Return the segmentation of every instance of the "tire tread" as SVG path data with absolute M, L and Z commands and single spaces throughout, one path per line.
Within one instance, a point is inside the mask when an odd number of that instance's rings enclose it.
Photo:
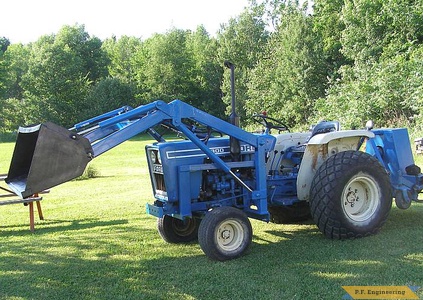
M 389 185 L 389 178 L 384 168 L 377 159 L 364 152 L 356 151 L 344 151 L 330 157 L 324 162 L 315 175 L 311 186 L 310 195 L 310 205 L 311 213 L 316 224 L 320 230 L 328 237 L 332 239 L 345 239 L 358 238 L 374 234 L 378 232 L 385 222 L 389 214 L 388 209 L 381 218 L 382 221 L 375 227 L 370 229 L 363 234 L 352 231 L 342 224 L 334 206 L 335 204 L 333 200 L 336 186 L 346 170 L 356 167 L 358 165 L 366 165 L 376 170 L 380 175 L 384 186 Z

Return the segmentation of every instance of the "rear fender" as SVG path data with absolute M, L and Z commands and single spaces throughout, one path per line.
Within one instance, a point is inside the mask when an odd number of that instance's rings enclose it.
M 370 131 L 366 130 L 347 130 L 343 131 L 336 131 L 323 134 L 314 135 L 307 144 L 303 158 L 300 167 L 297 180 L 297 196 L 299 200 L 309 200 L 309 194 L 312 181 L 318 169 L 322 164 L 325 161 L 331 156 L 340 152 L 350 150 L 358 150 L 360 143 L 362 137 L 372 138 L 376 135 Z

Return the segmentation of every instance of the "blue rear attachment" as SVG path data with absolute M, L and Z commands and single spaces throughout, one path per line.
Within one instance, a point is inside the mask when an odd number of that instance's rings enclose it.
M 376 137 L 368 140 L 366 144 L 366 152 L 376 157 L 384 166 L 389 174 L 393 190 L 393 194 L 396 199 L 397 206 L 401 208 L 408 208 L 412 200 L 416 201 L 419 194 L 423 188 L 423 174 L 420 174 L 420 168 L 415 165 L 407 129 L 405 128 L 398 128 L 394 129 L 382 129 L 372 130 Z

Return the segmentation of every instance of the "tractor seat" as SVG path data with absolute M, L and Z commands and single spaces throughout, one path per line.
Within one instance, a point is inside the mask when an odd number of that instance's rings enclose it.
M 318 134 L 326 133 L 340 130 L 340 123 L 337 121 L 320 121 L 319 123 L 312 127 L 312 131 L 309 139 Z

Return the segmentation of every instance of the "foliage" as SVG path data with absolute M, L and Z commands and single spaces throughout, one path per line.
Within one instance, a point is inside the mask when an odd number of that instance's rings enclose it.
M 7 49 L 10 44 L 10 41 L 5 37 L 0 37 L 0 53 L 2 53 L 3 54 Z
M 138 81 L 143 99 L 170 101 L 177 98 L 190 100 L 193 83 L 190 76 L 190 67 L 192 64 L 192 58 L 186 47 L 187 31 L 176 29 L 172 29 L 166 34 L 156 34 L 144 43 L 143 51 L 139 52 L 137 58 L 139 61 L 139 68 L 137 71 L 137 78 L 144 79 Z
M 123 36 L 118 39 L 114 37 L 105 40 L 102 45 L 103 50 L 107 53 L 108 58 L 110 62 L 107 67 L 108 67 L 108 72 L 112 77 L 127 81 L 131 83 L 135 82 L 135 73 L 137 69 L 137 63 L 135 59 L 136 54 L 138 50 L 142 45 L 142 41 L 138 38 L 125 36 Z
M 190 76 L 194 83 L 193 86 L 194 93 L 196 100 L 192 104 L 205 111 L 218 117 L 224 118 L 225 105 L 221 98 L 222 64 L 217 57 L 216 54 L 218 46 L 215 40 L 211 39 L 209 35 L 203 26 L 199 26 L 196 31 L 188 35 L 187 40 L 187 46 L 189 53 L 191 53 L 193 61 L 192 71 Z
M 235 64 L 236 110 L 243 126 L 250 126 L 251 113 L 267 110 L 272 116 L 280 119 L 295 129 L 304 128 L 321 119 L 340 119 L 344 128 L 362 127 L 365 120 L 371 118 L 382 126 L 406 126 L 419 127 L 422 122 L 421 47 L 423 40 L 423 6 L 420 0 L 314 0 L 314 11 L 307 10 L 308 2 L 295 0 L 251 0 L 248 7 L 222 25 L 216 36 L 210 36 L 202 25 L 194 31 L 172 28 L 163 34 L 156 34 L 145 40 L 129 36 L 113 37 L 104 41 L 90 36 L 83 25 L 63 26 L 57 33 L 40 37 L 36 42 L 27 45 L 11 44 L 7 38 L 0 38 L 0 98 L 1 132 L 12 131 L 22 122 L 28 123 L 48 120 L 68 126 L 83 119 L 126 104 L 137 106 L 159 99 L 169 101 L 178 98 L 223 119 L 229 114 L 231 98 L 229 71 L 224 68 L 224 61 L 228 60 Z M 14 108 L 19 115 L 15 117 L 11 112 Z
M 363 62 L 369 60 L 378 61 L 381 56 L 394 55 L 398 52 L 405 52 L 414 43 L 419 43 L 423 42 L 423 21 L 421 17 L 423 12 L 423 7 L 421 1 L 415 0 L 357 0 L 353 1 L 346 1 L 342 11 L 342 16 L 345 26 L 340 40 L 343 46 L 342 51 L 347 57 L 355 61 Z
M 10 131 L 15 131 L 18 129 L 19 125 L 28 124 L 29 119 L 28 116 L 29 110 L 30 112 L 29 106 L 23 104 L 20 99 L 13 98 L 9 98 L 2 101 L 1 104 L 1 109 L 2 113 L 0 116 L 0 133 L 4 133 Z
M 85 30 L 84 25 L 76 25 L 74 26 L 63 26 L 55 37 L 54 44 L 58 46 L 58 47 L 67 48 L 75 55 L 81 58 L 81 71 L 87 78 L 90 82 L 94 83 L 108 75 L 108 68 L 109 61 L 108 57 L 102 48 L 102 41 L 96 37 L 91 37 Z
M 323 53 L 318 37 L 313 31 L 311 19 L 302 11 L 291 5 L 284 5 L 280 8 L 281 16 L 280 23 L 271 35 L 262 59 L 252 73 L 249 89 L 249 96 L 251 100 L 246 103 L 246 109 L 249 115 L 263 110 L 269 111 L 271 115 L 282 120 L 290 127 L 294 127 L 300 124 L 307 124 L 313 113 L 314 99 L 324 96 L 324 91 L 326 84 L 326 71 Z
M 87 95 L 90 82 L 88 76 L 83 67 L 84 62 L 81 57 L 74 52 L 69 46 L 64 46 L 54 43 L 37 42 L 33 45 L 31 55 L 29 59 L 29 66 L 28 71 L 23 78 L 23 85 L 25 89 L 24 98 L 36 107 L 34 114 L 36 118 L 42 121 L 48 120 L 68 126 L 76 122 L 81 108 L 80 101 L 84 99 Z
M 28 70 L 28 57 L 30 53 L 30 47 L 20 44 L 11 44 L 7 49 L 4 55 L 4 63 L 6 67 L 6 71 L 3 78 L 2 78 L 7 88 L 3 95 L 4 99 L 11 98 L 23 99 L 24 88 L 22 86 L 22 78 Z
M 320 41 L 327 64 L 327 74 L 330 79 L 334 79 L 339 78 L 338 69 L 344 65 L 350 65 L 352 62 L 345 57 L 342 51 L 343 46 L 341 40 L 342 33 L 345 29 L 345 25 L 343 21 L 342 11 L 344 3 L 344 0 L 320 0 L 315 2 L 313 24 L 315 33 L 321 36 Z
M 100 176 L 100 171 L 94 166 L 95 165 L 89 164 L 84 171 L 82 175 L 76 178 L 75 180 L 86 180 L 91 178 L 95 178 Z
M 220 96 L 220 70 L 216 66 L 214 56 L 216 45 L 212 42 L 204 28 L 200 26 L 195 32 L 173 29 L 164 34 L 156 34 L 144 42 L 136 54 L 137 67 L 134 74 L 138 93 L 137 97 L 145 101 L 151 101 L 159 99 L 166 101 L 180 99 L 202 109 L 219 114 L 218 109 L 222 107 Z
M 3 56 L 10 44 L 10 42 L 7 38 L 3 37 L 0 37 L 0 97 L 3 95 L 6 88 L 5 82 L 4 81 L 6 70 L 6 65 L 5 65 Z
M 421 95 L 423 80 L 420 74 L 423 67 L 422 53 L 423 47 L 419 46 L 408 54 L 399 54 L 391 59 L 363 66 L 346 67 L 342 69 L 342 75 L 344 82 L 340 81 L 331 88 L 328 98 L 321 98 L 316 106 L 319 113 L 319 118 L 340 119 L 345 128 L 362 128 L 367 120 L 372 119 L 378 127 L 390 127 L 411 125 L 409 117 L 418 117 L 418 120 L 422 120 L 421 106 L 422 102 Z
M 218 52 L 218 57 L 220 62 L 229 61 L 235 65 L 236 107 L 236 111 L 241 120 L 241 125 L 247 114 L 245 109 L 249 98 L 247 92 L 251 71 L 255 68 L 261 57 L 268 38 L 268 33 L 266 29 L 266 25 L 262 19 L 263 11 L 263 7 L 259 5 L 247 8 L 236 18 L 231 18 L 227 24 L 223 24 L 219 32 L 217 37 L 219 45 Z M 229 113 L 231 100 L 230 81 L 230 71 L 225 71 L 224 76 L 224 80 L 222 84 L 223 100 L 227 106 L 227 114 Z
M 87 119 L 114 109 L 127 105 L 135 106 L 134 93 L 131 85 L 123 81 L 118 77 L 116 78 L 105 78 L 101 80 L 91 88 L 86 98 L 86 105 L 79 115 L 80 119 Z
M 92 85 L 103 77 L 107 72 L 107 58 L 101 48 L 101 41 L 96 38 L 90 38 L 82 26 L 64 26 L 57 35 L 45 36 L 32 45 L 28 59 L 28 70 L 22 77 L 22 85 L 25 91 L 23 97 L 26 103 L 30 104 L 35 108 L 32 112 L 33 118 L 42 121 L 49 120 L 67 126 L 76 123 L 80 118 L 80 113 L 87 105 L 86 98 Z
M 410 125 L 410 118 L 421 117 L 421 77 L 422 63 L 421 59 L 422 27 L 421 13 L 423 8 L 419 1 L 374 1 L 360 0 L 358 1 L 346 1 L 342 9 L 342 18 L 345 27 L 341 35 L 342 53 L 354 63 L 347 65 L 343 65 L 339 69 L 340 78 L 331 81 L 327 97 L 319 99 L 315 107 L 318 112 L 316 118 L 328 119 L 332 118 L 341 120 L 346 128 L 363 127 L 366 119 L 373 119 L 379 127 L 394 126 L 405 126 Z

